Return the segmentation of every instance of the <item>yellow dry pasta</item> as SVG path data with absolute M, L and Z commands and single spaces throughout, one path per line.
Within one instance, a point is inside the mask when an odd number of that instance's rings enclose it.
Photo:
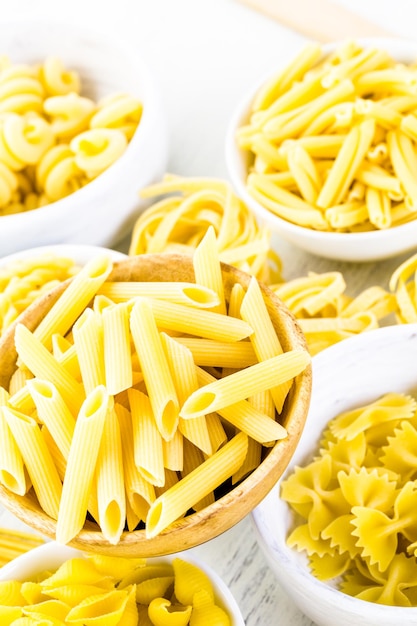
M 198 178 L 186 178 L 167 174 L 160 183 L 142 190 L 141 195 L 148 198 L 169 194 L 177 194 L 156 202 L 145 210 L 134 225 L 129 250 L 130 255 L 157 252 L 176 252 L 192 254 L 211 225 L 215 230 L 220 260 L 248 271 L 264 282 L 274 282 L 281 279 L 281 259 L 273 252 L 270 242 L 270 235 L 265 226 L 258 225 L 253 215 L 248 208 L 234 193 L 229 183 L 220 179 Z
M 79 189 L 110 166 L 122 154 L 133 137 L 140 122 L 143 108 L 141 102 L 134 95 L 114 93 L 96 103 L 81 93 L 82 86 L 78 72 L 65 69 L 60 57 L 48 56 L 40 66 L 8 64 L 0 69 L 0 216 L 37 209 L 63 198 Z M 37 173 L 33 179 L 33 169 Z
M 320 47 L 307 45 L 289 65 L 272 78 L 255 94 L 247 120 L 237 131 L 236 142 L 242 150 L 249 152 L 246 186 L 249 192 L 265 209 L 285 220 L 304 227 L 320 230 L 351 232 L 390 228 L 401 223 L 393 218 L 402 202 L 410 212 L 408 220 L 415 219 L 416 185 L 412 175 L 416 165 L 417 154 L 415 142 L 417 138 L 416 103 L 411 87 L 416 79 L 416 68 L 413 64 L 398 63 L 384 50 L 353 42 L 349 55 L 345 59 L 344 44 L 339 45 L 335 52 L 318 54 Z M 358 185 L 362 186 L 363 194 L 356 196 Z M 305 202 L 304 209 L 296 200 Z M 357 205 L 350 205 L 351 201 L 358 201 Z

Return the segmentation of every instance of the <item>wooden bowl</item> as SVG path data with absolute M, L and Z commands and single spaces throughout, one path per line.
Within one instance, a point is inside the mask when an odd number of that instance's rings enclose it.
M 212 504 L 175 522 L 154 538 L 147 538 L 144 530 L 123 533 L 117 546 L 110 544 L 103 536 L 99 528 L 94 522 L 86 521 L 84 529 L 68 544 L 81 550 L 96 551 L 110 555 L 150 557 L 164 555 L 194 547 L 214 538 L 237 523 L 256 507 L 276 483 L 287 466 L 295 450 L 305 423 L 311 395 L 311 367 L 309 366 L 296 377 L 286 400 L 280 421 L 287 430 L 288 436 L 270 448 L 259 466 L 244 480 Z M 130 258 L 116 263 L 108 281 L 194 281 L 194 272 L 191 257 L 173 254 L 148 254 Z M 42 510 L 32 490 L 26 496 L 17 496 L 0 485 L 0 502 L 18 518 L 44 535 L 55 539 L 56 522 Z M 282 302 L 267 287 L 260 285 L 270 316 L 284 351 L 300 348 L 307 350 L 306 341 L 294 317 Z M 7 331 L 0 342 L 0 385 L 8 389 L 10 377 L 16 368 L 17 355 L 14 343 L 15 322 Z M 69 281 L 59 286 L 29 307 L 17 320 L 33 330 L 68 285 Z M 249 275 L 231 266 L 223 264 L 222 270 L 226 299 L 236 281 L 247 288 L 251 279 Z

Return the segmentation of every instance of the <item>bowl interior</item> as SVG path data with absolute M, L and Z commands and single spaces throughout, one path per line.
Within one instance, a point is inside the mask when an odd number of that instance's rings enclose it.
M 204 543 L 230 528 L 253 509 L 273 486 L 286 467 L 295 449 L 305 423 L 310 398 L 311 384 L 311 368 L 309 367 L 295 379 L 279 420 L 287 428 L 288 436 L 271 448 L 260 465 L 246 479 L 225 495 L 209 506 L 176 522 L 154 538 L 147 539 L 143 530 L 123 533 L 120 542 L 115 546 L 108 543 L 94 523 L 86 522 L 84 528 L 70 544 L 82 550 L 97 551 L 110 554 L 148 556 L 154 556 L 176 552 Z M 115 264 L 108 280 L 171 281 L 194 281 L 192 258 L 187 256 L 162 254 L 158 255 L 140 255 Z M 42 511 L 36 499 L 29 494 L 24 497 L 15 496 L 0 486 L 0 502 L 25 523 L 54 539 L 56 523 Z M 306 349 L 305 339 L 291 313 L 269 289 L 262 287 L 271 318 L 285 351 L 295 348 Z M 16 352 L 14 344 L 14 325 L 12 325 L 0 341 L 0 384 L 7 388 L 10 377 L 16 366 Z M 65 282 L 25 311 L 19 320 L 31 329 L 35 328 L 45 313 L 66 287 Z M 231 266 L 223 265 L 222 269 L 226 298 L 235 282 L 240 282 L 246 289 L 251 277 Z
M 404 608 L 399 619 L 398 608 L 370 603 L 345 595 L 326 583 L 320 581 L 311 574 L 304 554 L 286 546 L 286 538 L 293 525 L 293 515 L 287 503 L 279 498 L 280 483 L 296 465 L 302 466 L 311 461 L 316 451 L 322 432 L 329 421 L 340 413 L 373 401 L 388 392 L 408 393 L 414 396 L 417 392 L 417 370 L 415 365 L 417 352 L 417 324 L 408 324 L 377 329 L 340 343 L 327 349 L 313 358 L 313 381 L 311 403 L 305 427 L 298 446 L 286 470 L 276 485 L 252 513 L 252 517 L 258 540 L 279 582 L 303 612 L 321 626 L 331 626 L 336 623 L 342 626 L 356 626 L 374 625 L 391 626 L 395 623 L 412 624 L 417 618 L 417 608 Z
M 260 87 L 272 76 L 265 77 L 243 97 L 231 118 L 227 131 L 225 143 L 225 152 L 227 168 L 233 185 L 237 193 L 250 208 L 258 219 L 266 224 L 271 230 L 302 249 L 322 257 L 355 262 L 380 260 L 389 258 L 414 249 L 417 235 L 417 222 L 413 221 L 390 229 L 359 233 L 342 233 L 318 231 L 296 225 L 273 214 L 250 195 L 246 187 L 246 180 L 251 161 L 250 152 L 239 147 L 236 138 L 238 129 L 249 122 L 253 100 Z M 367 38 L 356 40 L 363 45 L 386 50 L 394 58 L 407 63 L 414 62 L 417 57 L 417 42 L 390 38 Z M 336 49 L 338 42 L 323 45 L 323 55 Z M 281 64 L 283 70 L 287 61 Z

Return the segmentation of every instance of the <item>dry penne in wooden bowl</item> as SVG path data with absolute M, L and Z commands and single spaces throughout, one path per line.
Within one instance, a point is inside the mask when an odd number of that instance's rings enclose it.
M 0 450 L 0 501 L 22 521 L 60 543 L 109 555 L 152 556 L 168 554 L 201 544 L 235 525 L 261 501 L 284 471 L 296 447 L 306 419 L 311 389 L 311 367 L 305 339 L 293 315 L 272 292 L 247 274 L 213 259 L 213 240 L 209 232 L 192 257 L 172 254 L 141 255 L 113 264 L 104 256 L 92 260 L 77 274 L 27 309 L 5 334 L 0 343 L 0 426 L 13 454 Z

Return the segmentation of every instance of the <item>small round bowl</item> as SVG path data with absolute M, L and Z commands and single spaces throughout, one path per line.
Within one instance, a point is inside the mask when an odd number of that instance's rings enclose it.
M 106 34 L 64 23 L 24 20 L 0 24 L 1 53 L 8 55 L 13 64 L 23 63 L 36 64 L 51 55 L 60 57 L 65 67 L 76 70 L 80 76 L 83 94 L 97 101 L 100 97 L 121 91 L 138 97 L 144 105 L 140 124 L 122 156 L 98 177 L 65 198 L 34 210 L 0 217 L 0 252 L 5 255 L 28 248 L 56 243 L 86 244 L 110 247 L 127 236 L 139 214 L 149 202 L 140 199 L 139 193 L 142 188 L 160 179 L 165 170 L 167 158 L 167 137 L 166 124 L 157 87 L 150 71 L 137 49 Z
M 256 86 L 251 88 L 249 92 L 238 105 L 230 121 L 225 140 L 226 163 L 230 179 L 237 193 L 253 212 L 260 222 L 264 222 L 272 232 L 304 250 L 318 256 L 342 261 L 363 262 L 380 260 L 396 256 L 416 248 L 417 234 L 417 220 L 396 227 L 371 232 L 349 233 L 325 232 L 296 225 L 275 215 L 251 196 L 246 187 L 246 180 L 249 166 L 250 152 L 239 147 L 236 138 L 237 130 L 247 123 L 250 117 L 251 103 L 262 85 L 268 80 L 269 76 L 262 79 Z M 417 57 L 417 43 L 413 41 L 380 38 L 358 39 L 361 44 L 385 50 L 396 60 L 409 63 L 414 62 Z M 327 54 L 339 46 L 337 42 L 323 46 L 323 52 Z M 283 60 L 282 69 L 286 66 L 287 60 Z
M 54 571 L 69 559 L 83 557 L 83 553 L 77 549 L 52 542 L 48 542 L 18 557 L 3 567 L 0 573 L 0 581 L 7 581 L 14 580 L 25 581 L 46 570 Z M 225 610 L 231 619 L 231 626 L 244 626 L 244 621 L 240 609 L 229 588 L 216 572 L 201 560 L 187 553 L 179 553 L 171 556 L 148 559 L 148 564 L 165 562 L 170 563 L 176 556 L 191 563 L 203 571 L 209 578 L 213 586 L 216 604 Z
M 279 419 L 287 431 L 287 436 L 270 448 L 258 467 L 245 479 L 213 503 L 197 512 L 178 520 L 153 538 L 148 538 L 143 529 L 123 533 L 118 544 L 112 545 L 105 539 L 96 523 L 86 521 L 83 529 L 69 544 L 84 551 L 93 551 L 122 556 L 158 556 L 181 551 L 201 544 L 217 536 L 230 528 L 245 517 L 261 500 L 276 482 L 284 470 L 295 450 L 305 422 L 310 398 L 311 382 L 311 365 L 295 378 Z M 139 255 L 115 264 L 108 281 L 195 281 L 191 256 L 167 254 L 155 255 Z M 0 501 L 12 513 L 22 521 L 39 532 L 51 538 L 56 537 L 56 522 L 43 511 L 31 491 L 25 497 L 17 496 L 0 486 Z M 278 298 L 267 287 L 261 287 L 267 304 L 271 320 L 279 336 L 284 351 L 299 348 L 306 350 L 305 339 L 294 317 Z M 0 342 L 0 384 L 8 389 L 9 379 L 16 367 L 17 356 L 14 341 L 15 323 L 5 333 Z M 32 305 L 17 320 L 33 330 L 69 283 L 62 284 Z M 226 299 L 228 300 L 232 286 L 238 281 L 246 290 L 251 279 L 249 275 L 229 265 L 222 265 L 222 273 Z
M 287 503 L 279 497 L 280 484 L 292 471 L 295 466 L 303 466 L 312 460 L 324 429 L 329 421 L 340 413 L 373 401 L 389 392 L 405 393 L 417 396 L 417 371 L 415 366 L 417 351 L 417 323 L 381 328 L 349 339 L 327 349 L 313 358 L 313 383 L 310 409 L 304 430 L 297 449 L 281 479 L 252 513 L 257 538 L 267 560 L 279 583 L 300 609 L 319 626 L 391 626 L 395 624 L 410 626 L 417 622 L 417 608 L 385 606 L 352 597 L 317 579 L 310 571 L 305 554 L 287 546 L 286 539 L 293 525 L 293 514 Z

